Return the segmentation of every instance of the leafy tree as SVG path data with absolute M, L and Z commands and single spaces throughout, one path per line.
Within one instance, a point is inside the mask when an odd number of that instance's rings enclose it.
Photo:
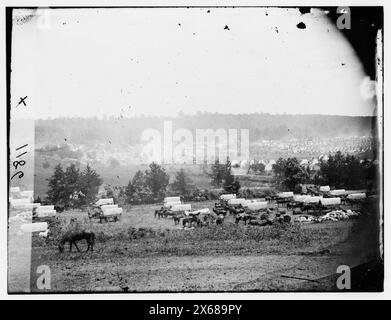
M 190 179 L 187 176 L 183 168 L 181 168 L 176 174 L 175 180 L 174 181 L 171 185 L 172 190 L 176 191 L 177 192 L 181 195 L 185 197 L 187 197 L 191 192 L 193 188 L 192 187 L 192 183 Z
M 320 176 L 323 183 L 331 185 L 337 188 L 343 187 L 343 181 L 345 180 L 344 176 L 346 175 L 346 165 L 345 167 L 346 160 L 344 156 L 341 152 L 337 152 L 335 155 L 330 154 L 328 160 L 320 162 Z
M 240 182 L 236 179 L 235 179 L 231 169 L 231 163 L 229 159 L 228 157 L 224 168 L 223 178 L 224 180 L 223 186 L 224 190 L 230 193 L 235 193 L 236 195 L 239 191 L 240 187 Z
M 47 198 L 51 203 L 55 204 L 59 203 L 65 205 L 67 202 L 66 194 L 66 190 L 65 173 L 61 165 L 62 164 L 59 164 L 55 166 L 53 175 L 52 176 L 48 181 L 48 185 Z
M 222 186 L 223 182 L 226 172 L 226 165 L 220 163 L 219 159 L 216 159 L 214 164 L 212 166 L 211 171 L 208 175 L 210 176 L 212 185 L 218 188 Z
M 308 183 L 310 178 L 308 170 L 302 166 L 300 164 L 297 158 L 289 158 L 285 159 L 279 158 L 275 164 L 273 165 L 273 169 L 276 177 L 277 183 L 284 186 L 290 190 L 294 190 L 297 185 L 301 183 Z
M 65 184 L 65 206 L 69 205 L 72 206 L 79 204 L 79 196 L 81 191 L 80 180 L 80 171 L 73 162 L 69 167 L 66 168 L 64 176 Z
M 112 198 L 114 199 L 115 197 L 114 190 L 111 186 L 111 184 L 110 186 L 109 184 L 104 186 L 105 193 L 105 197 L 108 198 Z
M 167 187 L 169 183 L 169 176 L 161 166 L 154 162 L 152 162 L 149 167 L 149 169 L 145 171 L 145 184 L 149 189 L 152 193 L 152 194 L 155 199 L 159 199 L 164 197 L 166 190 Z
M 265 171 L 265 165 L 262 163 L 254 163 L 249 166 L 249 172 L 251 171 L 258 175 L 261 174 L 263 174 Z
M 64 170 L 59 163 L 55 168 L 53 176 L 49 179 L 47 197 L 48 202 L 59 206 L 70 207 L 79 206 L 83 204 L 89 204 L 94 201 L 100 185 L 102 184 L 102 180 L 98 174 L 88 164 L 84 171 L 80 173 L 80 171 L 75 164 L 72 164 Z
M 89 166 L 91 165 L 87 165 L 85 169 L 80 175 L 80 189 L 81 191 L 84 195 L 83 204 L 90 204 L 94 202 L 95 202 L 96 196 L 98 194 L 99 188 L 103 181 L 100 177 L 98 173 Z
M 378 169 L 373 161 L 364 160 L 362 161 L 356 156 L 347 154 L 345 155 L 340 152 L 334 154 L 330 154 L 327 161 L 321 161 L 319 174 L 317 178 L 321 183 L 330 185 L 339 188 L 366 188 L 371 189 L 376 183 Z
M 146 179 L 145 175 L 142 171 L 138 170 L 134 176 L 132 180 L 130 180 L 125 190 L 125 199 L 126 203 L 135 203 L 150 202 L 152 198 L 152 194 L 151 192 L 146 185 Z

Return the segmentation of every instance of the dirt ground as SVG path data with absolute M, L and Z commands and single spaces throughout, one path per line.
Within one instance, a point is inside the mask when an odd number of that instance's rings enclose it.
M 169 250 L 161 250 L 161 246 L 155 246 L 155 238 L 132 240 L 115 236 L 126 231 L 129 227 L 140 228 L 151 228 L 155 230 L 178 230 L 178 232 L 193 232 L 193 230 L 179 231 L 180 227 L 175 226 L 172 219 L 155 219 L 153 212 L 160 206 L 142 205 L 127 209 L 119 222 L 112 222 L 105 224 L 93 223 L 92 227 L 101 232 L 111 233 L 113 238 L 106 241 L 97 241 L 94 252 L 70 252 L 59 253 L 55 245 L 33 245 L 31 253 L 31 291 L 42 292 L 34 285 L 39 274 L 34 272 L 39 265 L 49 265 L 51 275 L 50 292 L 204 292 L 217 291 L 221 292 L 264 291 L 331 291 L 336 290 L 334 278 L 327 277 L 336 273 L 337 267 L 341 265 L 356 266 L 369 260 L 376 256 L 377 245 L 375 237 L 376 231 L 371 226 L 354 221 L 329 222 L 306 225 L 302 227 L 316 236 L 316 240 L 296 246 L 291 246 L 277 240 L 235 243 L 228 240 L 221 241 L 201 240 L 202 246 L 196 241 L 191 240 L 179 244 L 181 251 Z M 81 221 L 87 221 L 87 213 L 79 211 L 68 211 L 60 214 L 65 219 L 76 218 Z M 18 291 L 18 277 L 14 276 L 9 286 L 9 292 Z M 194 209 L 213 207 L 213 201 L 193 204 Z M 233 226 L 231 216 L 225 223 Z M 80 243 L 81 250 L 85 250 L 86 246 Z M 17 265 L 17 261 L 12 262 Z

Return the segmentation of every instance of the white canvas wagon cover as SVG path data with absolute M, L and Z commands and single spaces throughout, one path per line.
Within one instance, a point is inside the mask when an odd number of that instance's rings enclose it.
M 236 205 L 240 204 L 244 205 L 242 204 L 246 203 L 247 200 L 243 198 L 238 198 L 236 199 L 229 199 L 228 202 L 229 205 Z
M 115 208 L 118 208 L 118 204 L 114 204 L 110 205 L 103 205 L 102 204 L 101 209 L 104 210 Z
M 223 200 L 237 199 L 236 198 L 236 194 L 222 194 L 224 195 L 220 195 L 220 199 Z
M 191 215 L 191 214 L 195 215 L 200 214 L 209 214 L 211 213 L 209 208 L 205 208 L 201 209 L 193 211 L 186 211 L 186 215 Z
M 181 201 L 179 196 L 174 196 L 176 197 L 166 197 L 164 198 L 164 202 L 176 202 L 180 201 L 179 202 Z
M 177 205 L 173 205 L 175 206 L 171 207 L 171 211 L 191 211 L 191 204 L 179 204 Z
M 280 192 L 282 193 L 278 193 L 278 197 L 282 198 L 286 198 L 293 197 L 294 195 L 294 193 L 292 192 Z
M 106 209 L 102 209 L 103 213 L 103 216 L 118 216 L 122 214 L 123 213 L 123 209 L 121 208 L 108 208 Z
M 347 197 L 348 199 L 353 200 L 364 199 L 366 198 L 366 194 L 364 193 L 351 193 L 353 194 L 349 194 Z
M 304 201 L 304 203 L 319 203 L 320 200 L 324 198 L 321 196 L 308 196 Z
M 268 202 L 266 201 L 262 202 L 255 202 L 245 203 L 244 206 L 250 210 L 257 211 L 257 210 L 266 209 L 268 206 Z
M 99 199 L 96 203 L 96 205 L 110 205 L 114 204 L 114 202 L 113 198 L 102 198 L 104 199 Z
M 337 197 L 333 198 L 324 198 L 320 199 L 320 201 L 321 205 L 326 206 L 336 205 L 340 205 L 341 203 L 341 198 Z
M 297 202 L 303 202 L 309 197 L 306 195 L 294 195 L 293 200 Z
M 177 205 L 181 205 L 183 203 L 180 201 L 173 201 L 171 202 L 165 202 L 163 206 L 166 208 L 170 208 Z
M 346 194 L 346 190 L 344 189 L 337 189 L 330 191 L 330 194 L 336 196 L 338 196 Z

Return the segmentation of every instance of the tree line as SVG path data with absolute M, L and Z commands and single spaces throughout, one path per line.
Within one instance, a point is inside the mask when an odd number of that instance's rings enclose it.
M 276 184 L 283 188 L 293 191 L 299 184 L 307 184 L 328 185 L 335 188 L 354 189 L 365 189 L 372 190 L 377 188 L 378 176 L 379 169 L 377 161 L 362 159 L 356 156 L 338 152 L 329 155 L 327 160 L 321 160 L 319 164 L 319 170 L 315 171 L 311 171 L 309 167 L 301 164 L 297 158 L 286 158 L 288 159 L 279 158 L 273 166 Z
M 318 171 L 311 171 L 308 166 L 301 165 L 297 158 L 280 158 L 273 166 L 275 178 L 275 183 L 278 189 L 296 191 L 298 186 L 302 184 L 308 184 L 329 185 L 335 188 L 358 189 L 364 189 L 372 190 L 377 188 L 378 175 L 378 165 L 376 161 L 362 160 L 355 156 L 338 152 L 334 154 L 330 154 L 327 160 L 320 160 Z M 215 199 L 220 195 L 209 190 L 200 190 L 194 184 L 182 168 L 177 172 L 171 184 L 169 176 L 163 167 L 156 163 L 151 163 L 145 171 L 138 170 L 126 186 L 104 186 L 104 196 L 114 198 L 116 202 L 124 204 L 141 204 L 161 202 L 166 195 L 180 195 L 185 201 Z M 54 168 L 54 172 L 48 183 L 48 192 L 44 202 L 54 204 L 65 208 L 89 205 L 95 202 L 100 188 L 103 182 L 98 173 L 88 165 L 82 172 L 74 163 L 64 169 L 60 164 Z M 232 173 L 231 160 L 227 158 L 226 163 L 221 163 L 218 158 L 207 173 L 210 179 L 211 186 L 222 192 L 242 195 L 240 182 Z M 250 169 L 259 174 L 263 172 L 264 167 L 259 168 L 255 166 Z M 245 189 L 245 195 L 250 191 Z
M 54 168 L 54 172 L 48 183 L 48 190 L 46 198 L 43 202 L 54 204 L 58 206 L 66 208 L 71 207 L 77 207 L 90 204 L 94 201 L 99 190 L 99 188 L 103 181 L 97 172 L 88 165 L 86 167 L 84 171 L 80 171 L 73 163 L 64 170 L 60 163 Z M 39 198 L 36 202 L 41 202 Z
M 165 196 L 170 195 L 180 195 L 186 200 L 208 198 L 207 191 L 198 189 L 187 175 L 184 169 L 179 170 L 175 175 L 174 181 L 170 184 L 169 176 L 162 166 L 154 162 L 149 165 L 147 170 L 143 171 L 139 170 L 135 174 L 129 181 L 128 185 L 123 187 L 119 186 L 113 187 L 107 184 L 104 188 L 104 196 L 115 198 L 125 204 L 131 204 L 154 203 L 162 201 Z M 54 173 L 48 181 L 48 190 L 46 198 L 43 202 L 54 204 L 65 208 L 89 205 L 95 202 L 100 188 L 103 182 L 98 173 L 88 165 L 83 172 L 73 164 L 65 168 L 65 170 L 59 163 L 54 169 Z M 211 185 L 217 188 L 223 188 L 226 192 L 233 193 L 237 193 L 240 188 L 240 184 L 238 180 L 234 178 L 231 169 L 231 163 L 228 158 L 226 163 L 221 163 L 217 159 L 208 174 L 211 180 Z M 41 203 L 41 198 L 36 200 Z

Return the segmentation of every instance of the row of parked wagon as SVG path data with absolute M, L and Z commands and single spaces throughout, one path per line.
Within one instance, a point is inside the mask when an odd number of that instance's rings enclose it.
M 355 204 L 362 203 L 367 198 L 366 193 L 362 192 L 347 191 L 342 189 L 336 190 L 330 190 L 330 186 L 324 186 L 319 188 L 318 192 L 310 194 L 295 194 L 292 192 L 283 192 L 279 193 L 275 196 L 261 199 L 251 199 L 237 198 L 235 194 L 229 194 L 221 195 L 219 200 L 213 209 L 214 213 L 226 215 L 228 212 L 235 216 L 236 222 L 243 221 L 246 223 L 261 225 L 271 224 L 271 220 L 282 222 L 288 222 L 292 219 L 287 214 L 288 210 L 294 214 L 299 214 L 312 212 L 312 214 L 319 215 L 327 214 L 332 211 L 341 212 L 341 204 Z M 318 221 L 333 219 L 331 216 Z M 349 216 L 348 212 L 345 216 Z M 356 214 L 351 215 L 356 217 Z
M 205 208 L 194 210 L 192 210 L 191 204 L 187 204 L 182 202 L 179 196 L 174 197 L 168 197 L 164 198 L 163 205 L 160 209 L 156 210 L 154 214 L 155 218 L 173 218 L 174 224 L 178 225 L 182 222 L 183 227 L 187 228 L 192 227 L 208 225 L 212 223 L 219 224 L 223 222 L 223 217 L 219 217 L 212 213 L 209 208 Z

